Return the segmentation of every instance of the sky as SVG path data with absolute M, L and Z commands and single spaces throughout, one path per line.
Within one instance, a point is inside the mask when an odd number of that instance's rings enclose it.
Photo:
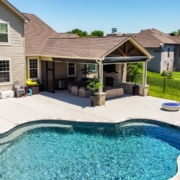
M 112 32 L 111 31 L 112 28 L 117 28 L 117 32 L 124 33 L 137 33 L 141 30 L 154 28 L 167 33 L 180 29 L 180 23 L 179 19 L 180 15 L 180 0 L 115 0 L 9 0 L 9 2 L 22 12 L 34 14 L 45 22 L 58 32 L 67 32 L 73 29 L 77 28 L 90 33 L 95 30 L 100 30 L 104 31 L 105 35 Z

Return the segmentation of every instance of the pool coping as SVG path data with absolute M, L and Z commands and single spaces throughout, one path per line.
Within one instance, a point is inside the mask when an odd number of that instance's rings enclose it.
M 176 175 L 170 179 L 168 180 L 180 180 L 180 154 L 177 159 L 177 165 L 178 167 Z
M 91 126 L 97 126 L 97 124 L 106 127 L 110 125 L 114 126 L 117 125 L 122 125 L 128 122 L 139 122 L 152 124 L 157 125 L 161 125 L 169 127 L 173 127 L 179 129 L 180 131 L 180 125 L 176 125 L 172 123 L 166 122 L 156 119 L 150 119 L 143 117 L 134 118 L 130 117 L 123 120 L 115 121 L 111 122 L 93 121 L 83 121 L 78 119 L 76 120 L 70 120 L 62 118 L 55 119 L 57 118 L 49 119 L 42 119 L 29 121 L 25 121 L 20 123 L 17 123 L 10 127 L 5 129 L 5 130 L 2 134 L 0 131 L 0 139 L 10 135 L 10 134 L 14 132 L 18 129 L 24 127 L 22 126 L 26 127 L 27 125 L 31 125 L 45 123 L 45 124 L 47 123 L 56 124 L 56 125 L 61 123 L 63 128 L 67 126 L 67 127 L 69 126 L 87 124 Z M 180 154 L 177 159 L 177 171 L 176 175 L 169 179 L 172 180 L 179 180 L 180 178 Z
M 140 116 L 132 116 L 134 117 L 129 117 L 114 121 L 110 121 L 92 120 L 78 119 L 70 119 L 63 117 L 44 118 L 38 119 L 34 119 L 27 121 L 22 121 L 17 123 L 13 123 L 13 125 L 7 126 L 9 127 L 3 129 L 3 131 L 0 131 L 0 135 L 5 133 L 13 129 L 18 126 L 23 124 L 34 123 L 44 121 L 58 121 L 64 123 L 68 122 L 69 123 L 83 123 L 98 124 L 96 123 L 103 124 L 117 124 L 133 120 L 142 120 L 150 122 L 154 122 L 161 125 L 162 124 L 166 126 L 171 126 L 180 129 L 180 123 L 172 122 L 166 122 L 161 119 L 151 118 L 153 119 L 149 118 Z

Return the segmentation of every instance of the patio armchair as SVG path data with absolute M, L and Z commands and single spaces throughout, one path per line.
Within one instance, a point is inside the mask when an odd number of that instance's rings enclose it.
M 78 86 L 74 85 L 73 85 L 71 89 L 71 94 L 77 96 L 78 96 L 78 95 L 79 91 L 78 93 L 79 89 Z
M 14 88 L 15 96 L 16 97 L 24 96 L 25 94 L 25 87 L 20 85 L 20 84 L 17 80 L 14 84 Z
M 92 95 L 92 91 L 88 89 L 85 87 L 80 87 L 79 90 L 79 96 L 84 98 L 88 98 Z
M 78 90 L 80 87 L 85 87 L 86 85 L 86 83 L 82 81 L 78 81 L 74 82 L 70 82 L 68 85 L 68 91 L 71 92 L 71 88 L 74 86 L 77 86 Z
M 71 89 L 73 85 L 76 85 L 76 82 L 70 82 L 68 85 L 68 91 L 71 92 Z

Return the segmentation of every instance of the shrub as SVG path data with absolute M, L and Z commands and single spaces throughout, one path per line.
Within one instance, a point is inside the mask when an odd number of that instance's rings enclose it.
M 172 79 L 173 73 L 172 71 L 168 71 L 166 75 L 167 76 L 171 79 Z
M 87 82 L 90 84 L 86 87 L 91 90 L 92 90 L 93 96 L 95 95 L 96 89 L 97 91 L 100 87 L 104 87 L 103 86 L 99 81 L 99 77 L 98 79 L 95 75 L 91 80 L 90 78 Z
M 167 75 L 167 71 L 165 69 L 163 72 L 162 70 L 161 76 L 166 76 Z

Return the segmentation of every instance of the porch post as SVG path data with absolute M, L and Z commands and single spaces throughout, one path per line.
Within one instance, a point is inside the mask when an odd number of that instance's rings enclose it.
M 146 86 L 147 84 L 147 62 L 146 60 L 143 64 L 143 86 Z
M 143 96 L 147 96 L 148 95 L 148 91 L 147 78 L 147 62 L 146 60 L 143 64 L 143 79 L 142 86 L 140 86 L 140 89 L 139 94 Z
M 99 63 L 99 80 L 102 85 L 103 85 L 103 64 L 101 60 Z M 104 92 L 103 91 L 103 89 L 101 86 L 98 91 L 100 93 Z
M 97 105 L 100 106 L 105 105 L 106 93 L 103 92 L 103 87 L 101 87 L 98 89 L 98 93 L 96 93 L 97 97 Z M 96 60 L 96 62 L 100 65 L 98 66 L 99 72 L 99 81 L 103 86 L 103 65 L 102 60 Z

